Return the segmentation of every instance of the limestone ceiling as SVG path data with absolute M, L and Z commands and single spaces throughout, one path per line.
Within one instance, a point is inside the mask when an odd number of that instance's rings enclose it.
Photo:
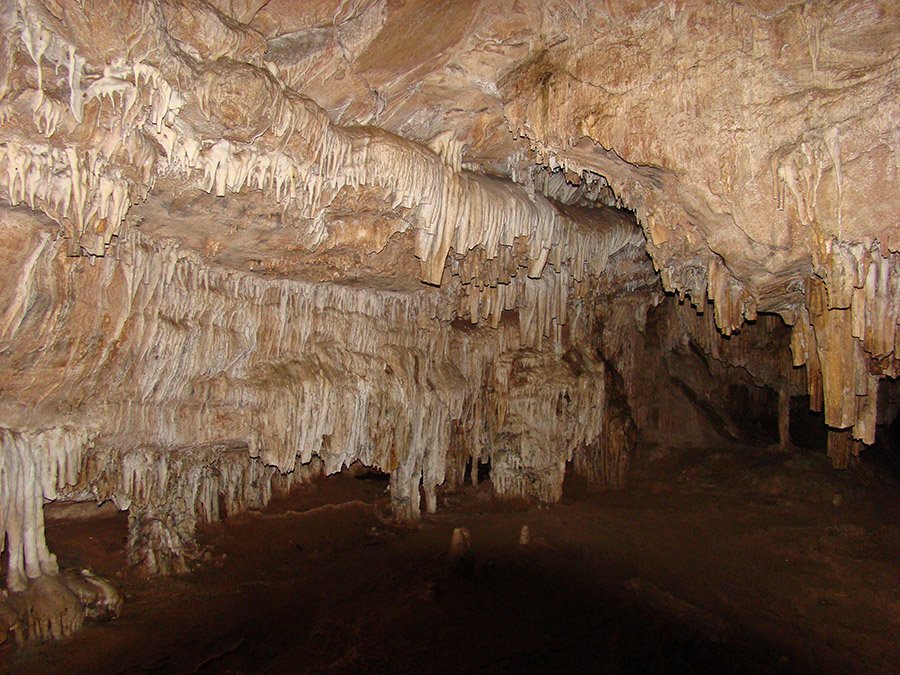
M 798 327 L 794 362 L 807 364 L 817 348 L 801 338 L 822 311 L 820 337 L 838 331 L 856 366 L 825 363 L 826 389 L 869 374 L 896 375 L 900 231 L 897 196 L 900 10 L 895 2 L 786 2 L 503 0 L 215 0 L 110 1 L 19 0 L 4 3 L 0 49 L 0 189 L 5 202 L 34 209 L 58 224 L 72 254 L 104 255 L 125 226 L 176 239 L 214 261 L 252 271 L 304 278 L 417 279 L 439 285 L 451 255 L 480 249 L 489 261 L 518 242 L 528 276 L 539 277 L 546 265 L 573 264 L 575 276 L 604 267 L 610 241 L 542 197 L 585 200 L 587 183 L 600 203 L 618 203 L 635 212 L 665 287 L 690 298 L 701 310 L 712 299 L 717 326 L 727 335 L 761 312 L 774 312 Z M 830 423 L 845 428 L 857 419 L 850 398 L 841 413 L 825 411 Z

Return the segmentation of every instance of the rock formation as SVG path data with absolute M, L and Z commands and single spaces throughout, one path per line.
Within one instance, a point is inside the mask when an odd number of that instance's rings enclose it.
M 897 376 L 900 311 L 900 229 L 897 218 L 899 9 L 891 2 L 538 1 L 240 0 L 7 0 L 0 9 L 0 544 L 6 550 L 5 584 L 17 594 L 60 572 L 44 538 L 42 506 L 52 500 L 111 502 L 128 513 L 131 561 L 151 574 L 187 570 L 197 524 L 268 503 L 273 490 L 359 462 L 389 473 L 392 505 L 401 519 L 436 509 L 438 486 L 454 486 L 488 460 L 497 495 L 559 500 L 567 463 L 590 480 L 620 485 L 638 432 L 659 440 L 692 415 L 692 442 L 740 423 L 724 414 L 717 387 L 727 382 L 774 391 L 783 447 L 790 396 L 806 392 L 832 432 L 828 450 L 837 467 L 875 439 L 879 379 Z M 702 379 L 678 371 L 685 358 L 700 359 Z

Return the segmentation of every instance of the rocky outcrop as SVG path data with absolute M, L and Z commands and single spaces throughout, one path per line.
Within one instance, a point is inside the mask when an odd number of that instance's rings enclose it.
M 31 582 L 24 588 L 14 592 L 0 591 L 0 644 L 5 643 L 10 633 L 18 644 L 58 640 L 78 630 L 86 619 L 110 620 L 118 617 L 123 605 L 123 599 L 120 593 L 106 580 L 86 569 L 79 572 L 67 572 L 61 575 L 44 575 Z

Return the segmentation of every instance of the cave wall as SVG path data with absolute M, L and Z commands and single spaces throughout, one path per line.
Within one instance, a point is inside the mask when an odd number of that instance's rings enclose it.
M 764 315 L 727 338 L 718 331 L 711 311 L 699 315 L 695 308 L 671 294 L 658 293 L 649 303 L 635 296 L 616 297 L 598 309 L 602 354 L 623 380 L 625 395 L 643 441 L 648 444 L 669 447 L 710 447 L 720 444 L 762 443 L 772 445 L 787 444 L 778 425 L 789 420 L 779 418 L 781 405 L 789 405 L 791 398 L 806 393 L 805 371 L 792 365 L 789 348 L 791 331 L 778 316 Z
M 899 15 L 895 2 L 638 2 L 589 7 L 578 3 L 546 7 L 557 35 L 567 37 L 532 54 L 502 80 L 506 117 L 516 133 L 528 138 L 539 162 L 577 175 L 586 170 L 602 174 L 625 205 L 635 210 L 666 289 L 690 299 L 701 311 L 712 300 L 717 327 L 727 336 L 763 312 L 779 314 L 793 328 L 794 365 L 806 365 L 813 409 L 824 407 L 826 424 L 867 444 L 874 442 L 877 378 L 897 376 L 898 266 L 897 165 Z
M 399 515 L 418 516 L 421 484 L 429 510 L 435 509 L 435 488 L 470 458 L 492 460 L 494 488 L 498 494 L 558 500 L 565 467 L 574 450 L 597 441 L 605 420 L 604 363 L 591 356 L 589 312 L 568 321 L 564 337 L 548 314 L 544 349 L 536 348 L 534 323 L 548 296 L 559 298 L 559 276 L 548 277 L 517 310 L 523 321 L 499 321 L 496 328 L 452 323 L 454 284 L 409 292 L 271 279 L 209 267 L 195 254 L 146 238 L 136 230 L 118 240 L 115 253 L 90 260 L 66 257 L 65 242 L 34 226 L 34 216 L 7 212 L 2 238 L 13 250 L 29 252 L 5 272 L 11 292 L 2 352 L 4 443 L 4 533 L 9 535 L 12 586 L 53 567 L 41 542 L 41 501 L 62 496 L 113 501 L 130 511 L 134 529 L 162 528 L 178 534 L 132 533 L 132 557 L 152 571 L 172 570 L 173 564 L 157 564 L 156 557 L 176 555 L 189 544 L 195 522 L 215 518 L 217 494 L 229 495 L 229 512 L 266 503 L 276 472 L 301 472 L 315 457 L 327 474 L 357 461 L 392 474 L 391 497 Z M 243 446 L 244 458 L 217 459 L 210 447 L 223 444 Z M 628 449 L 616 444 L 597 459 L 609 463 Z M 22 537 L 36 537 L 37 554 Z M 621 471 L 608 474 L 611 483 L 621 482 Z

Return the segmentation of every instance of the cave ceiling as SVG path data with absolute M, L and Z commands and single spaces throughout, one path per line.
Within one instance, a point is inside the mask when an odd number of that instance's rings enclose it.
M 698 305 L 708 296 L 722 303 L 720 326 L 729 333 L 759 310 L 779 312 L 793 324 L 808 276 L 830 277 L 834 245 L 857 244 L 886 256 L 899 247 L 896 188 L 898 11 L 893 3 L 539 2 L 459 1 L 225 2 L 6 2 L 3 83 L 6 189 L 11 202 L 36 200 L 15 172 L 17 145 L 46 146 L 56 164 L 93 161 L 86 155 L 98 151 L 108 165 L 105 184 L 86 188 L 112 195 L 98 215 L 71 213 L 79 196 L 37 195 L 38 206 L 88 253 L 102 254 L 126 217 L 149 222 L 203 251 L 232 250 L 229 261 L 285 273 L 296 267 L 291 254 L 344 246 L 349 231 L 366 252 L 379 251 L 391 234 L 408 230 L 410 219 L 383 181 L 370 179 L 350 196 L 336 177 L 345 167 L 322 167 L 322 191 L 299 205 L 294 183 L 309 176 L 273 180 L 261 177 L 269 167 L 251 166 L 247 177 L 215 175 L 240 152 L 303 158 L 318 175 L 311 148 L 322 124 L 361 138 L 375 128 L 454 157 L 466 171 L 529 184 L 538 170 L 558 170 L 576 184 L 585 171 L 602 175 L 622 205 L 635 211 L 668 288 L 688 294 Z M 382 153 L 403 162 L 418 150 L 386 136 Z M 229 197 L 205 202 L 200 190 Z M 28 172 L 58 172 L 60 167 L 31 168 Z
M 489 258 L 518 238 L 528 239 L 529 274 L 539 275 L 551 249 L 578 249 L 578 237 L 558 236 L 572 221 L 535 192 L 560 200 L 588 178 L 603 181 L 595 201 L 633 210 L 664 285 L 702 309 L 713 300 L 718 328 L 728 335 L 762 312 L 779 313 L 787 323 L 811 326 L 810 295 L 823 283 L 826 307 L 857 314 L 853 332 L 872 371 L 892 375 L 896 320 L 898 227 L 898 7 L 892 2 L 606 2 L 371 0 L 332 1 L 94 2 L 20 0 L 4 4 L 1 78 L 3 123 L 0 151 L 6 202 L 27 205 L 56 223 L 72 254 L 103 255 L 130 224 L 243 270 L 301 278 L 402 279 L 440 284 L 447 255 L 484 247 Z M 863 315 L 888 328 L 875 338 Z M 808 346 L 795 356 L 798 364 L 809 361 Z M 437 178 L 444 165 L 452 169 L 450 180 Z

